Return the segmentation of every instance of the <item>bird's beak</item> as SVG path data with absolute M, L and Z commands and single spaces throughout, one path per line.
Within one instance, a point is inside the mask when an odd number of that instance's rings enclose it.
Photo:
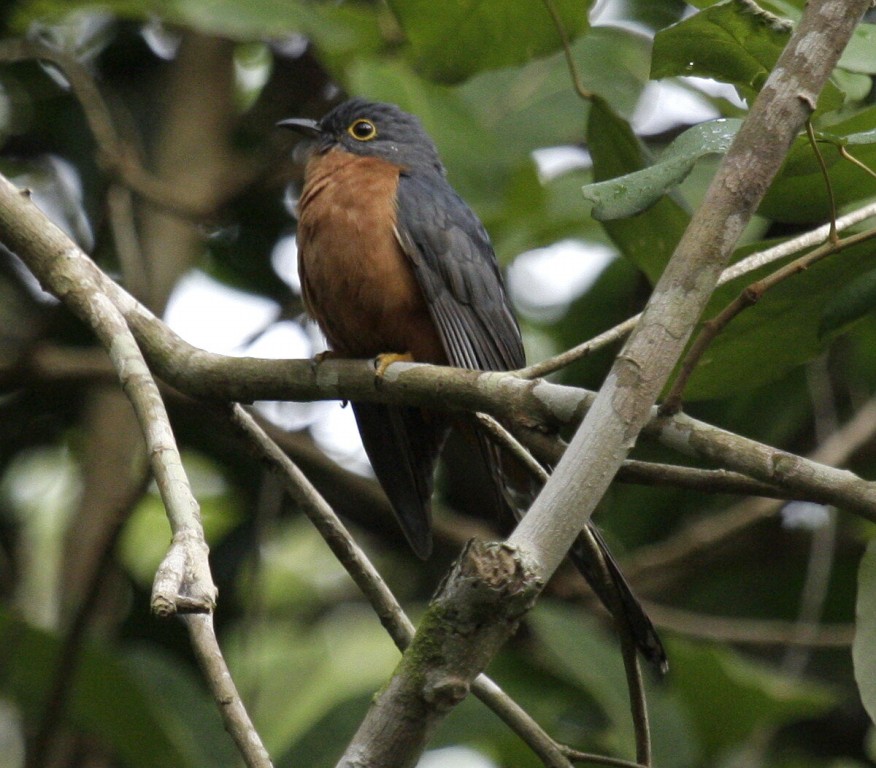
M 280 121 L 276 125 L 279 127 L 290 129 L 298 132 L 310 137 L 317 138 L 322 135 L 322 131 L 317 121 L 311 119 L 301 118 L 293 118 Z

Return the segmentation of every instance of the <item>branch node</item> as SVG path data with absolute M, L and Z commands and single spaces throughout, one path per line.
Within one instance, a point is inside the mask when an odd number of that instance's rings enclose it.
M 797 97 L 813 112 L 815 111 L 817 104 L 817 94 L 805 91 L 799 91 Z
M 171 545 L 156 573 L 153 585 L 151 605 L 153 613 L 160 617 L 167 617 L 175 614 L 212 613 L 215 608 L 218 593 L 210 575 L 208 557 L 209 550 L 205 542 L 196 532 L 183 530 L 174 535 Z
M 468 694 L 470 687 L 468 681 L 461 677 L 453 675 L 440 674 L 434 676 L 428 675 L 423 688 L 423 697 L 425 701 L 433 706 L 437 711 L 448 712 L 461 702 Z

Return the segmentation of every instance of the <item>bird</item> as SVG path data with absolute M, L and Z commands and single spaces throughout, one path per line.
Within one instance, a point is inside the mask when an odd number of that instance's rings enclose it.
M 478 370 L 511 371 L 526 366 L 523 343 L 490 238 L 478 217 L 451 186 L 436 146 L 418 118 L 393 104 L 352 97 L 331 109 L 320 119 L 290 118 L 276 125 L 306 135 L 304 182 L 297 205 L 298 266 L 304 308 L 325 334 L 331 355 L 346 358 L 399 359 Z M 410 548 L 424 560 L 432 551 L 431 501 L 435 466 L 451 425 L 451 417 L 438 411 L 390 404 L 354 402 L 352 407 L 365 450 Z M 569 556 L 617 621 L 626 621 L 642 656 L 663 672 L 667 668 L 666 654 L 655 628 L 629 586 L 596 527 L 590 523 Z M 523 513 L 519 490 L 508 489 L 511 459 L 479 432 L 477 444 L 497 487 L 497 509 L 518 520 Z M 606 568 L 595 565 L 591 554 L 595 550 Z M 610 585 L 600 576 L 608 570 Z

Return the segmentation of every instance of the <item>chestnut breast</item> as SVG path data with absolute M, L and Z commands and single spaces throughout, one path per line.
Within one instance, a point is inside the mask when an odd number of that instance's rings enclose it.
M 305 173 L 305 183 L 299 203 L 298 245 L 299 251 L 299 270 L 305 308 L 321 327 L 332 349 L 351 357 L 371 357 L 384 353 L 409 353 L 420 362 L 446 363 L 445 353 L 412 268 L 396 237 L 396 195 L 401 168 L 378 158 L 361 156 L 333 149 L 309 159 Z

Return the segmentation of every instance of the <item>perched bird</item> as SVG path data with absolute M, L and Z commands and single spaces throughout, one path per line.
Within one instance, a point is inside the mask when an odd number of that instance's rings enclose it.
M 406 356 L 414 361 L 483 370 L 516 370 L 526 365 L 521 335 L 508 299 L 490 239 L 478 218 L 448 183 L 437 149 L 417 118 L 390 104 L 351 99 L 333 108 L 321 120 L 289 119 L 277 124 L 310 136 L 303 189 L 298 204 L 299 272 L 305 309 L 323 330 L 333 354 L 353 358 L 372 358 L 389 354 Z M 430 503 L 435 465 L 451 424 L 448 415 L 419 408 L 369 403 L 352 404 L 365 449 L 410 546 L 419 557 L 428 558 L 432 548 Z M 619 621 L 627 621 L 643 655 L 662 669 L 667 661 L 658 636 L 593 526 L 586 532 L 607 567 L 612 584 L 605 584 L 580 541 L 570 555 L 596 592 Z M 480 435 L 480 449 L 499 488 L 504 490 L 506 462 L 512 461 Z M 496 493 L 500 507 L 517 518 L 525 512 L 507 493 Z

